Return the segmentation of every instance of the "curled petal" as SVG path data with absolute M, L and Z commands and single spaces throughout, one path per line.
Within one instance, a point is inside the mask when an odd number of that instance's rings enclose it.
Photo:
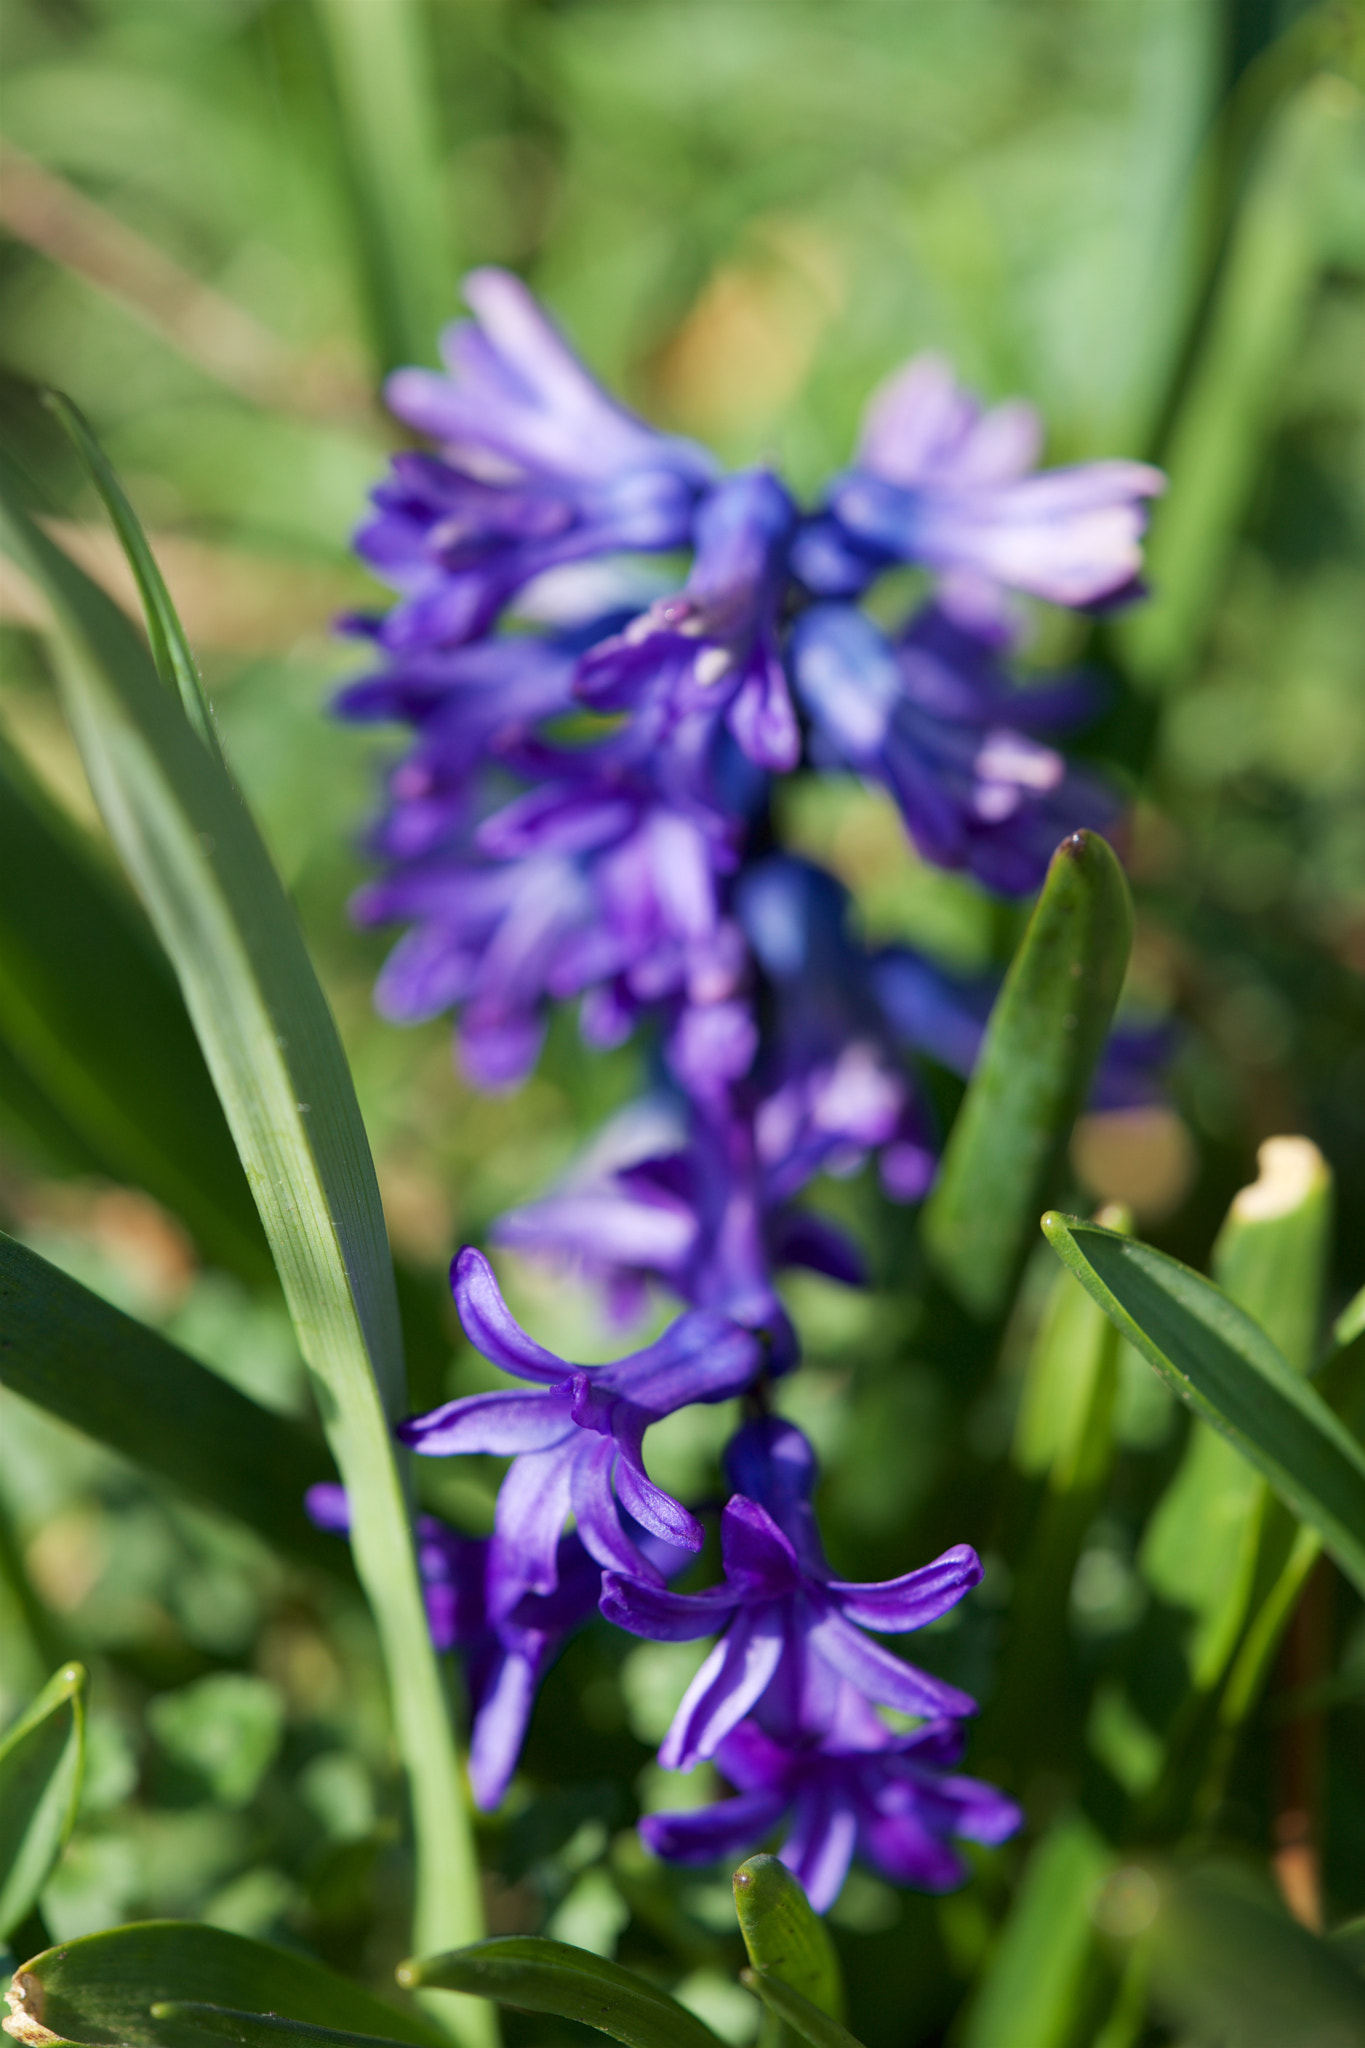
M 680 1594 L 609 1571 L 602 1581 L 601 1611 L 607 1620 L 633 1634 L 657 1641 L 691 1641 L 720 1630 L 735 1612 L 735 1601 L 725 1589 L 712 1589 L 693 1595 Z
M 524 1333 L 507 1307 L 487 1258 L 471 1247 L 463 1249 L 452 1265 L 451 1281 L 457 1312 L 468 1339 L 485 1357 L 517 1377 L 552 1382 L 562 1381 L 572 1369 Z
M 571 1392 L 555 1388 L 541 1392 L 487 1393 L 451 1401 L 425 1415 L 399 1423 L 395 1434 L 421 1454 L 435 1456 L 469 1453 L 516 1456 L 546 1451 L 572 1434 Z
M 897 1633 L 922 1628 L 955 1606 L 982 1578 L 982 1568 L 976 1552 L 968 1545 L 952 1547 L 930 1565 L 883 1583 L 860 1583 L 829 1580 L 826 1587 L 847 1620 L 862 1627 L 885 1632 Z
M 573 1452 L 570 1483 L 572 1503 L 580 1539 L 593 1558 L 605 1569 L 657 1581 L 661 1576 L 630 1540 L 622 1526 L 612 1489 L 612 1474 L 618 1458 L 617 1446 L 610 1436 L 596 1437 L 583 1436 Z M 677 1538 L 669 1536 L 665 1540 L 677 1542 Z

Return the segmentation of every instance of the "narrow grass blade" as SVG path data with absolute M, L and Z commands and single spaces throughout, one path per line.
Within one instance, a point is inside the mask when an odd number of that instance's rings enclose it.
M 826 1926 L 811 1907 L 799 1882 L 776 1856 L 764 1853 L 749 1859 L 734 1873 L 733 1886 L 737 1917 L 753 1969 L 792 1988 L 824 2014 L 841 2020 L 844 2009 L 843 1985 L 838 1957 Z
M 510 1936 L 490 1939 L 452 1953 L 409 1961 L 399 1966 L 398 1982 L 412 1988 L 436 1986 L 477 1994 L 516 2009 L 580 2021 L 630 2048 L 717 2048 L 717 2035 L 673 1998 L 634 1973 L 589 1952 L 544 1937 Z
M 66 1843 L 74 1823 L 84 1771 L 85 1731 L 84 1694 L 86 1671 L 75 1662 L 58 1671 L 28 1709 L 0 1741 L 0 1937 L 6 1936 L 30 1914 Z
M 144 611 L 152 655 L 163 682 L 178 691 L 186 716 L 205 745 L 221 760 L 221 751 L 215 726 L 198 667 L 157 564 L 122 485 L 77 406 L 63 393 L 48 391 L 43 400 L 74 444 L 109 515 L 133 574 Z
M 16 2018 L 78 2043 L 119 2042 L 126 2048 L 183 2048 L 188 2033 L 175 2019 L 154 2017 L 153 2007 L 189 2003 L 213 2007 L 245 2002 L 256 2012 L 354 2036 L 357 2029 L 380 2041 L 396 2040 L 420 2048 L 438 2048 L 441 2037 L 423 2018 L 386 2002 L 311 1959 L 210 1926 L 184 1921 L 150 1921 L 116 1928 L 55 1946 L 27 1962 L 15 1973 Z
M 335 100 L 339 135 L 360 246 L 361 275 L 382 370 L 433 360 L 438 328 L 454 307 L 454 268 L 450 231 L 443 207 L 445 181 L 427 11 L 421 0 L 313 0 L 313 10 L 324 43 Z
M 1131 942 L 1131 905 L 1121 867 L 1106 841 L 1091 832 L 1076 832 L 1057 849 L 1029 924 L 992 1013 L 976 1068 L 949 1139 L 936 1185 L 923 1213 L 923 1237 L 930 1259 L 951 1291 L 973 1315 L 987 1321 L 1002 1312 L 1102 1049 L 1119 994 Z
M 241 2011 L 214 2004 L 184 2000 L 160 2001 L 151 2007 L 151 2018 L 220 2040 L 242 2044 L 240 2048 L 401 2048 L 394 2039 L 318 2026 L 276 2015 Z
M 1276 425 L 1285 377 L 1303 330 L 1311 292 L 1325 256 L 1325 226 L 1332 184 L 1360 110 L 1360 96 L 1344 78 L 1323 73 L 1308 82 L 1277 112 L 1260 149 L 1236 220 L 1208 326 L 1164 457 L 1171 488 L 1154 519 L 1146 570 L 1156 595 L 1121 624 L 1119 641 L 1139 680 L 1158 687 L 1175 678 L 1196 654 L 1237 528 L 1262 463 L 1266 441 Z
M 0 748 L 0 872 L 24 882 L 0 891 L 0 1033 L 22 1076 L 0 1072 L 0 1091 L 13 1101 L 16 1080 L 26 1077 L 112 1178 L 142 1187 L 182 1219 L 206 1255 L 255 1286 L 272 1278 L 273 1267 L 257 1211 L 174 977 L 142 916 L 70 824 L 57 813 L 20 764 Z
M 1066 1815 L 1034 1849 L 988 1969 L 969 2012 L 961 2043 L 967 2048 L 1060 2048 L 1077 2038 L 1094 1938 L 1090 1914 L 1091 1900 L 1111 1861 L 1111 1852 L 1085 1819 Z
M 1313 1527 L 1356 1585 L 1365 1591 L 1365 1451 L 1307 1381 L 1295 1373 L 1264 1332 L 1209 1281 L 1161 1253 L 1091 1224 L 1049 1213 L 1042 1226 L 1054 1249 L 1130 1340 L 1201 1418 L 1234 1443 L 1296 1515 Z
M 416 1935 L 424 1946 L 478 1932 L 481 1914 L 470 1827 L 458 1775 L 447 1703 L 427 1628 L 404 1475 L 390 1430 L 405 1404 L 401 1342 L 393 1275 L 374 1171 L 345 1057 L 290 907 L 257 831 L 224 769 L 187 722 L 124 616 L 30 521 L 9 468 L 0 472 L 0 539 L 47 595 L 57 620 L 52 651 L 66 710 L 107 825 L 171 961 L 260 1211 L 338 1467 L 350 1497 L 353 1551 L 383 1645 L 398 1739 L 409 1775 L 418 1857 Z M 469 2043 L 488 2041 L 493 2016 L 469 2012 L 460 2022 Z
M 759 1997 L 772 2013 L 798 2041 L 811 2044 L 811 2048 L 861 2048 L 861 2044 L 840 2022 L 834 2019 L 774 1973 L 754 1968 L 741 1971 L 741 1981 Z
M 94 1439 L 120 1452 L 185 1492 L 245 1523 L 283 1551 L 336 1573 L 342 1552 L 335 1539 L 312 1527 L 302 1507 L 305 1488 L 335 1474 L 325 1446 L 286 1419 L 268 1412 L 160 1335 L 112 1306 L 28 1248 L 0 1232 L 0 1383 Z

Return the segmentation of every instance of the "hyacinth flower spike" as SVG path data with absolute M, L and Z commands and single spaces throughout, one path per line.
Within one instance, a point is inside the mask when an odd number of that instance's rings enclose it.
M 918 1717 L 966 1716 L 977 1710 L 970 1696 L 902 1660 L 869 1639 L 864 1629 L 900 1634 L 923 1627 L 951 1609 L 981 1577 L 980 1563 L 970 1546 L 957 1546 L 925 1568 L 884 1583 L 863 1584 L 835 1579 L 823 1555 L 809 1502 L 817 1473 L 813 1452 L 798 1428 L 777 1418 L 765 1418 L 741 1429 L 727 1452 L 727 1475 L 741 1488 L 722 1513 L 723 1586 L 688 1596 L 608 1570 L 603 1581 L 602 1612 L 619 1627 L 656 1640 L 689 1640 L 720 1631 L 720 1639 L 691 1684 L 658 1754 L 665 1767 L 685 1770 L 715 1754 L 727 1735 L 751 1712 L 781 1740 L 818 1735 L 831 1724 L 844 1683 L 872 1700 Z
M 852 1687 L 845 1687 L 828 1736 L 819 1744 L 776 1741 L 752 1720 L 743 1721 L 719 1746 L 716 1762 L 738 1795 L 694 1811 L 648 1815 L 639 1822 L 640 1836 L 657 1855 L 688 1865 L 746 1856 L 787 1821 L 787 1836 L 778 1854 L 800 1881 L 816 1911 L 825 1912 L 835 1903 L 855 1851 L 892 1883 L 931 1892 L 949 1891 L 967 1880 L 969 1868 L 951 1845 L 955 1837 L 994 1845 L 1014 1835 L 1024 1820 L 1020 1807 L 992 1785 L 953 1772 L 965 1740 L 960 1722 L 938 1719 L 900 1736 L 885 1727 Z
M 700 1549 L 704 1532 L 693 1516 L 647 1477 L 642 1444 L 649 1425 L 690 1403 L 723 1401 L 748 1387 L 762 1365 L 763 1349 L 755 1336 L 719 1314 L 699 1311 L 681 1316 L 652 1346 L 609 1365 L 583 1368 L 560 1359 L 530 1338 L 511 1317 L 486 1258 L 468 1247 L 455 1260 L 451 1284 L 465 1334 L 484 1357 L 516 1377 L 538 1383 L 534 1390 L 480 1394 L 456 1400 L 398 1426 L 399 1438 L 424 1455 L 444 1456 L 473 1452 L 513 1457 L 499 1492 L 489 1573 L 489 1613 L 502 1620 L 526 1593 L 551 1594 L 559 1583 L 559 1537 L 572 1513 L 581 1542 L 598 1563 L 662 1586 L 662 1576 L 622 1528 L 617 1502 L 650 1534 L 682 1550 Z

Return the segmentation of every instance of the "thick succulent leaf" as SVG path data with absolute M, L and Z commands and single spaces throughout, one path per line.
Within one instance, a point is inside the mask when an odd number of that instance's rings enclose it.
M 1197 1414 L 1236 1446 L 1296 1515 L 1313 1527 L 1353 1581 L 1365 1591 L 1365 1451 L 1306 1379 L 1295 1373 L 1261 1328 L 1209 1281 L 1164 1254 L 1095 1225 L 1049 1213 L 1042 1226 L 1054 1249 L 1127 1336 Z
M 0 1937 L 6 1936 L 30 1914 L 69 1837 L 79 1801 L 84 1765 L 85 1735 L 84 1696 L 86 1673 L 82 1666 L 73 1662 L 57 1672 L 25 1713 L 0 1739 Z
M 241 2011 L 215 2004 L 183 2000 L 160 2001 L 151 2008 L 153 2020 L 175 2023 L 176 2027 L 242 2045 L 242 2048 L 400 2048 L 393 2038 L 338 2030 L 270 2014 Z
M 0 540 L 47 596 L 56 620 L 51 649 L 63 700 L 96 800 L 173 967 L 258 1206 L 350 1504 L 353 1550 L 383 1644 L 400 1747 L 409 1769 L 418 1856 L 416 1936 L 426 1946 L 479 1931 L 481 1914 L 471 1835 L 454 1754 L 448 1707 L 427 1628 L 405 1481 L 390 1428 L 406 1405 L 395 1283 L 372 1160 L 340 1040 L 286 896 L 239 792 L 164 685 L 128 620 L 27 517 L 22 483 L 7 464 L 0 472 Z M 470 2042 L 488 2040 L 487 2017 L 472 2009 L 460 2019 Z
M 951 1291 L 971 1313 L 985 1320 L 1003 1312 L 1030 1236 L 1102 1050 L 1120 991 L 1131 942 L 1132 916 L 1126 881 L 1114 853 L 1099 835 L 1077 831 L 1053 855 L 1044 887 L 991 1015 L 978 1059 L 923 1217 L 924 1239 L 931 1261 Z
M 861 2048 L 861 2044 L 843 2025 L 809 2000 L 782 1978 L 773 1973 L 755 1968 L 741 1972 L 741 1981 L 753 1991 L 798 2042 L 811 2044 L 811 2048 Z
M 822 2013 L 841 2020 L 844 2009 L 842 1977 L 837 1953 L 825 1924 L 812 1909 L 799 1882 L 776 1856 L 762 1853 L 747 1860 L 734 1874 L 733 1887 L 737 1916 L 753 1969 L 794 1989 Z
M 137 907 L 67 820 L 60 816 L 16 759 L 0 748 L 0 874 L 23 877 L 23 886 L 0 890 L 0 1033 L 11 1059 L 0 1072 L 0 1095 L 23 1116 L 15 1082 L 41 1094 L 90 1155 L 88 1168 L 144 1188 L 183 1220 L 208 1256 L 255 1285 L 271 1277 L 270 1257 L 246 1180 L 173 976 Z
M 478 1995 L 516 2009 L 581 2021 L 631 2048 L 718 2048 L 715 2033 L 668 1994 L 619 1965 L 578 1948 L 543 1937 L 511 1936 L 493 1938 L 448 1954 L 412 1960 L 399 1966 L 398 1981 L 411 1987 L 440 1987 Z
M 213 1927 L 190 1922 L 152 1921 L 117 1928 L 58 1945 L 23 1964 L 13 1979 L 19 2018 L 78 2043 L 120 2042 L 127 2048 L 179 2048 L 195 2040 L 203 2048 L 204 2035 L 171 2018 L 154 2017 L 152 2007 L 187 2003 L 252 2011 L 321 2028 L 434 2048 L 441 2038 L 422 2018 L 379 1999 L 351 1981 L 302 1956 Z
M 0 1382 L 92 1438 L 117 1450 L 201 1501 L 231 1514 L 286 1551 L 335 1572 L 344 1553 L 338 1544 L 310 1523 L 301 1505 L 307 1486 L 335 1475 L 325 1445 L 285 1418 L 269 1413 L 162 1336 L 115 1308 L 28 1248 L 0 1232 L 0 1315 L 6 1339 L 0 1349 Z

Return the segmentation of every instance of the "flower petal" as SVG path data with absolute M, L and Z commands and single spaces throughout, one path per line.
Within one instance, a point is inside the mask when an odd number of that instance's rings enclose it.
M 607 1572 L 602 1580 L 601 1611 L 607 1620 L 635 1635 L 658 1641 L 686 1641 L 717 1632 L 729 1620 L 736 1606 L 732 1596 L 722 1587 L 691 1595 L 679 1594 L 615 1572 Z
M 549 1594 L 557 1587 L 559 1538 L 572 1507 L 571 1489 L 574 1448 L 572 1444 L 516 1458 L 503 1479 L 496 1504 L 494 1541 L 489 1563 L 488 1602 L 490 1617 L 495 1623 L 503 1619 L 526 1592 Z
M 535 1392 L 494 1392 L 461 1398 L 419 1417 L 399 1423 L 395 1432 L 401 1440 L 423 1455 L 440 1456 L 469 1453 L 515 1456 L 546 1451 L 573 1433 L 570 1390 L 557 1387 Z
M 467 1338 L 487 1359 L 518 1377 L 554 1383 L 565 1378 L 572 1368 L 526 1335 L 508 1309 L 488 1260 L 473 1247 L 465 1247 L 452 1265 L 451 1284 L 457 1310 Z
M 824 1615 L 810 1631 L 810 1645 L 828 1664 L 870 1698 L 903 1712 L 929 1717 L 942 1715 L 967 1716 L 977 1712 L 976 1702 L 956 1688 L 909 1665 L 862 1634 L 835 1611 Z
M 753 1500 L 737 1495 L 724 1507 L 721 1523 L 722 1552 L 727 1579 L 735 1586 L 736 1595 L 748 1599 L 775 1599 L 798 1590 L 801 1576 L 794 1546 L 765 1509 Z
M 886 1582 L 866 1583 L 831 1580 L 825 1585 L 847 1620 L 862 1627 L 885 1632 L 902 1632 L 922 1628 L 952 1608 L 982 1579 L 982 1566 L 973 1548 L 962 1544 L 947 1551 L 929 1565 Z
M 802 1790 L 797 1797 L 791 1830 L 780 1852 L 780 1859 L 800 1881 L 815 1912 L 824 1913 L 835 1903 L 847 1875 L 857 1836 L 857 1818 L 853 1806 L 830 1784 L 816 1783 Z
M 757 1791 L 718 1802 L 712 1806 L 688 1812 L 645 1815 L 638 1824 L 641 1837 L 655 1854 L 684 1864 L 702 1864 L 739 1855 L 759 1844 L 779 1822 L 786 1802 L 781 1792 Z
M 537 1655 L 520 1648 L 506 1651 L 495 1666 L 492 1681 L 474 1717 L 468 1759 L 469 1776 L 474 1803 L 480 1810 L 491 1811 L 501 1802 L 516 1765 L 528 1725 L 544 1655 L 543 1648 Z
M 710 1757 L 763 1694 L 778 1667 L 787 1636 L 781 1609 L 766 1606 L 740 1610 L 690 1685 L 659 1751 L 659 1762 L 666 1768 L 689 1769 L 698 1761 Z

